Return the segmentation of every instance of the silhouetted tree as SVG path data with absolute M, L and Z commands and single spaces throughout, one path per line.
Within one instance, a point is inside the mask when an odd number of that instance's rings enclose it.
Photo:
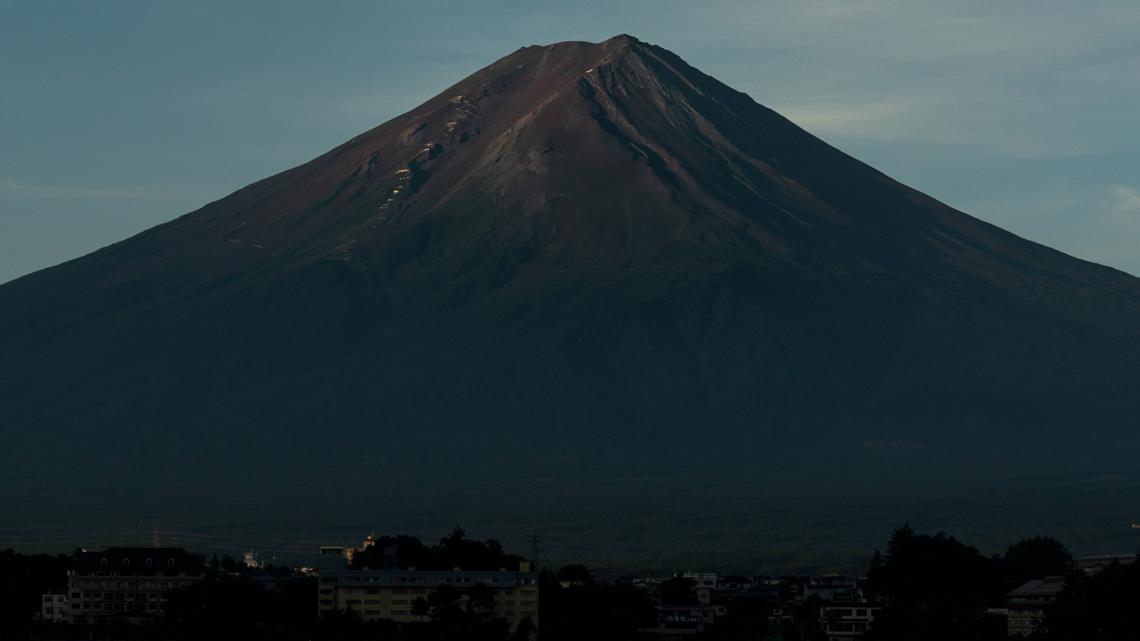
M 540 633 L 543 641 L 579 641 L 583 639 L 605 639 L 611 641 L 635 640 L 640 638 L 639 628 L 654 626 L 656 618 L 654 602 L 647 592 L 626 582 L 609 584 L 590 581 L 580 585 L 563 588 L 555 574 L 544 571 L 540 578 Z
M 483 619 L 488 619 L 493 618 L 495 606 L 495 594 L 492 588 L 482 583 L 478 583 L 468 588 L 466 606 L 467 610 Z
M 1005 628 L 1000 618 L 986 615 L 985 608 L 1001 604 L 1004 586 L 1000 569 L 995 561 L 982 555 L 976 550 L 941 532 L 935 535 L 918 535 L 907 525 L 893 532 L 888 545 L 886 557 L 872 562 L 868 577 L 873 591 L 886 599 L 887 607 L 876 619 L 867 640 L 901 640 L 946 641 L 962 639 L 979 640 L 1005 638 Z
M 351 568 L 367 568 L 379 569 L 385 566 L 385 555 L 392 551 L 395 552 L 397 568 L 405 570 L 413 567 L 421 570 L 440 569 L 431 549 L 420 541 L 417 537 L 405 535 L 382 536 L 368 549 L 357 552 L 352 559 Z
M 426 597 L 417 599 L 413 603 L 412 612 L 419 616 L 425 616 L 433 621 L 439 622 L 446 621 L 453 621 L 459 618 L 463 611 L 460 605 L 461 595 L 457 589 L 450 585 L 442 585 L 430 591 Z
M 313 631 L 316 620 L 316 612 L 313 604 L 317 594 L 317 585 L 315 579 L 304 577 L 280 580 L 270 589 L 248 577 L 228 574 L 209 573 L 203 580 L 184 588 L 172 591 L 167 604 L 167 638 L 190 639 L 211 638 L 280 639 L 296 634 L 307 635 Z
M 0 638 L 24 629 L 40 611 L 42 594 L 50 592 L 63 592 L 67 586 L 67 570 L 72 567 L 73 559 L 62 555 L 55 556 L 41 555 L 21 555 L 10 549 L 0 550 Z
M 591 579 L 589 571 L 584 565 L 576 564 L 570 564 L 562 567 L 557 573 L 557 579 L 564 581 L 588 581 Z
M 501 568 L 516 570 L 524 559 L 520 556 L 507 554 L 498 540 L 490 539 L 483 541 L 468 539 L 462 527 L 456 527 L 436 545 L 430 548 L 415 537 L 405 535 L 380 537 L 370 548 L 356 553 L 351 563 L 352 568 L 384 568 L 385 555 L 394 549 L 399 570 L 413 567 L 422 570 L 448 570 L 458 567 L 468 570 L 497 570 Z
M 1140 638 L 1140 560 L 1127 565 L 1115 563 L 1094 576 L 1088 577 L 1081 573 L 1070 573 L 1064 593 L 1048 608 L 1043 622 L 1044 631 L 1033 638 L 1051 641 L 1133 641 Z
M 412 613 L 430 619 L 426 624 L 412 624 L 404 627 L 401 638 L 412 640 L 459 639 L 474 641 L 506 641 L 510 627 L 506 620 L 494 617 L 494 595 L 489 587 L 481 584 L 472 587 L 466 594 L 467 598 L 465 606 L 462 592 L 449 585 L 442 585 L 432 590 L 426 597 L 413 602 Z
M 687 605 L 697 603 L 696 581 L 688 578 L 678 576 L 669 579 L 663 582 L 660 587 L 660 600 L 663 605 Z
M 1009 547 L 1001 562 L 1001 566 L 1005 579 L 1006 590 L 1015 588 L 1029 580 L 1053 576 L 1065 576 L 1074 570 L 1073 557 L 1062 543 L 1052 538 L 1037 536 L 1031 539 L 1025 539 Z
M 204 579 L 185 588 L 171 592 L 167 606 L 167 615 L 175 635 L 180 638 L 207 638 L 230 634 L 245 638 L 269 638 L 270 631 L 260 628 L 275 617 L 285 614 L 270 603 L 270 595 L 248 577 L 223 574 L 209 574 Z

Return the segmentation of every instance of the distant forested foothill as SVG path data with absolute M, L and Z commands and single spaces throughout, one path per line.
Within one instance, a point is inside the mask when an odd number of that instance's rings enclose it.
M 138 627 L 119 622 L 97 627 L 38 623 L 41 594 L 64 590 L 74 555 L 23 555 L 9 549 L 0 551 L 0 639 L 167 639 L 240 638 L 250 640 L 392 641 L 520 641 L 537 636 L 527 627 L 511 631 L 505 621 L 495 617 L 476 587 L 441 586 L 413 604 L 420 622 L 364 621 L 351 610 L 317 616 L 317 580 L 286 567 L 248 568 L 226 555 L 205 561 L 206 575 L 200 582 L 171 594 L 165 617 L 154 626 Z M 1078 571 L 1068 550 L 1056 540 L 1039 536 L 1018 542 L 999 555 L 989 556 L 945 533 L 922 534 L 904 526 L 893 533 L 882 552 L 873 553 L 864 584 L 867 597 L 882 608 L 864 637 L 865 641 L 994 641 L 1008 639 L 1004 619 L 998 612 L 1008 592 L 1028 580 L 1048 576 L 1065 576 L 1065 589 L 1046 610 L 1043 625 L 1028 641 L 1134 641 L 1140 638 L 1140 563 L 1113 563 L 1093 575 Z M 659 608 L 697 602 L 697 588 L 692 580 L 677 576 L 649 589 L 627 578 L 601 579 L 582 565 L 567 565 L 558 570 L 544 569 L 540 576 L 540 641 L 639 640 L 657 621 Z M 471 540 L 458 528 L 432 546 L 410 536 L 384 536 L 352 558 L 352 568 L 384 567 L 383 550 L 397 549 L 400 569 L 494 569 L 516 566 L 523 558 L 506 552 L 496 540 Z M 687 637 L 697 641 L 826 641 L 818 616 L 819 597 L 811 597 L 796 605 L 795 623 L 773 624 L 767 615 L 779 604 L 767 599 L 730 599 L 722 602 L 726 610 L 711 627 Z

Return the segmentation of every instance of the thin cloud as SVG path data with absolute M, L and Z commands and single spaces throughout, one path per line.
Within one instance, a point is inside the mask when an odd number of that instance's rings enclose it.
M 1118 213 L 1129 214 L 1140 214 L 1140 190 L 1134 187 L 1126 186 L 1117 186 L 1112 189 L 1112 199 L 1110 207 L 1114 211 Z
M 820 134 L 837 134 L 849 136 L 857 136 L 871 132 L 880 136 L 888 124 L 913 115 L 916 110 L 915 101 L 900 99 L 870 102 L 858 105 L 844 104 L 807 104 L 783 106 L 779 111 L 798 125 L 810 131 Z

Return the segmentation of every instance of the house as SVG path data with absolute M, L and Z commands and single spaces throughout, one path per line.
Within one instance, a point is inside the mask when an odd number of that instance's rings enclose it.
M 643 628 L 639 631 L 644 637 L 656 639 L 663 641 L 680 641 L 705 630 L 712 626 L 717 617 L 725 615 L 725 608 L 721 606 L 694 604 L 690 605 L 659 605 L 656 609 L 657 613 L 656 626 L 651 628 Z
M 1027 636 L 1039 628 L 1044 617 L 1045 608 L 1054 601 L 1063 590 L 1065 585 L 1063 577 L 1055 576 L 1028 581 L 1005 596 L 1008 610 L 1007 631 L 1008 636 Z
M 802 592 L 800 598 L 806 600 L 812 597 L 816 597 L 826 602 L 833 603 L 857 603 L 865 600 L 857 578 L 840 575 L 825 575 L 817 577 L 809 577 L 802 582 Z
M 829 641 L 848 641 L 862 638 L 870 628 L 875 616 L 882 608 L 862 603 L 830 605 L 820 607 L 819 617 L 822 631 L 827 637 Z

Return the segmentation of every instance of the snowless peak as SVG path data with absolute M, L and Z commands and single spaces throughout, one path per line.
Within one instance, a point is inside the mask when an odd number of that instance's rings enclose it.
M 626 46 L 634 44 L 643 44 L 640 40 L 633 36 L 628 34 L 622 33 L 608 39 L 602 43 L 609 46 Z
M 36 487 L 87 470 L 119 493 L 164 461 L 161 478 L 245 478 L 252 462 L 229 454 L 271 442 L 264 469 L 284 501 L 297 471 L 273 461 L 301 461 L 310 473 L 377 480 L 389 453 L 412 453 L 442 470 L 520 464 L 521 473 L 576 479 L 584 460 L 627 474 L 629 463 L 664 469 L 679 456 L 726 470 L 754 468 L 758 451 L 792 469 L 815 470 L 823 450 L 846 466 L 857 443 L 920 442 L 948 469 L 972 470 L 988 459 L 994 474 L 1074 461 L 1106 452 L 1103 443 L 1133 443 L 1140 406 L 1140 281 L 1026 241 L 920 194 L 837 150 L 666 50 L 623 33 L 605 41 L 534 45 L 495 61 L 409 111 L 296 168 L 258 182 L 172 222 L 67 264 L 0 286 L 0 469 Z M 132 457 L 107 477 L 100 461 L 123 459 L 117 443 L 130 441 Z M 351 443 L 367 455 L 348 457 L 329 443 Z M 101 372 L 81 386 L 70 373 Z

